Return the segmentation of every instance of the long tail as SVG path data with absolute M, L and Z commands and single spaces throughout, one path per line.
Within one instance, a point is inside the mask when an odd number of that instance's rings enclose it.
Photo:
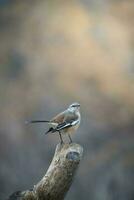
M 51 121 L 45 120 L 32 120 L 30 121 L 25 121 L 26 124 L 35 123 L 49 123 Z

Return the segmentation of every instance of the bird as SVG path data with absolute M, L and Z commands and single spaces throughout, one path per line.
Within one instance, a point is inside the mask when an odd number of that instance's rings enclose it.
M 46 134 L 50 133 L 54 133 L 58 132 L 60 137 L 60 142 L 61 144 L 64 143 L 62 136 L 63 135 L 65 134 L 68 135 L 69 139 L 69 143 L 73 143 L 72 142 L 71 134 L 77 130 L 80 124 L 81 120 L 81 115 L 79 109 L 80 111 L 80 104 L 76 102 L 75 102 L 70 105 L 69 106 L 66 110 L 56 115 L 56 116 L 49 120 L 33 120 L 25 122 L 27 123 L 48 123 L 49 127 L 48 131 L 44 133 Z

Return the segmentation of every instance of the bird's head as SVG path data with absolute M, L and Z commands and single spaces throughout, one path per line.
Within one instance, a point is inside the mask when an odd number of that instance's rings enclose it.
M 72 103 L 68 108 L 69 111 L 74 112 L 78 111 L 80 108 L 80 104 L 76 102 L 74 103 Z

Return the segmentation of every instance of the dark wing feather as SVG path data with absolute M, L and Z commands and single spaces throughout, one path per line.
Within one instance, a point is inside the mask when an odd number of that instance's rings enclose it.
M 72 121 L 68 122 L 64 122 L 59 124 L 56 128 L 52 130 L 52 134 L 53 133 L 57 131 L 64 130 L 62 129 L 68 128 L 72 126 Z
M 49 134 L 48 133 L 53 131 L 55 129 L 51 127 L 49 129 L 45 134 Z
M 58 130 L 59 130 L 72 126 L 72 121 L 68 122 L 65 122 L 60 124 L 55 128 Z

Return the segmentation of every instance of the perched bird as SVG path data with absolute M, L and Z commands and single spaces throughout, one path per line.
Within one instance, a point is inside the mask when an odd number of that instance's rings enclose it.
M 64 111 L 60 113 L 54 117 L 50 120 L 32 120 L 27 123 L 40 123 L 44 122 L 49 124 L 50 128 L 49 129 L 45 134 L 58 132 L 60 137 L 61 143 L 63 143 L 62 135 L 65 134 L 67 134 L 69 138 L 70 142 L 71 143 L 72 143 L 71 134 L 77 130 L 80 124 L 81 118 L 80 111 L 79 113 L 80 105 L 80 104 L 76 102 L 74 103 L 73 103 Z

